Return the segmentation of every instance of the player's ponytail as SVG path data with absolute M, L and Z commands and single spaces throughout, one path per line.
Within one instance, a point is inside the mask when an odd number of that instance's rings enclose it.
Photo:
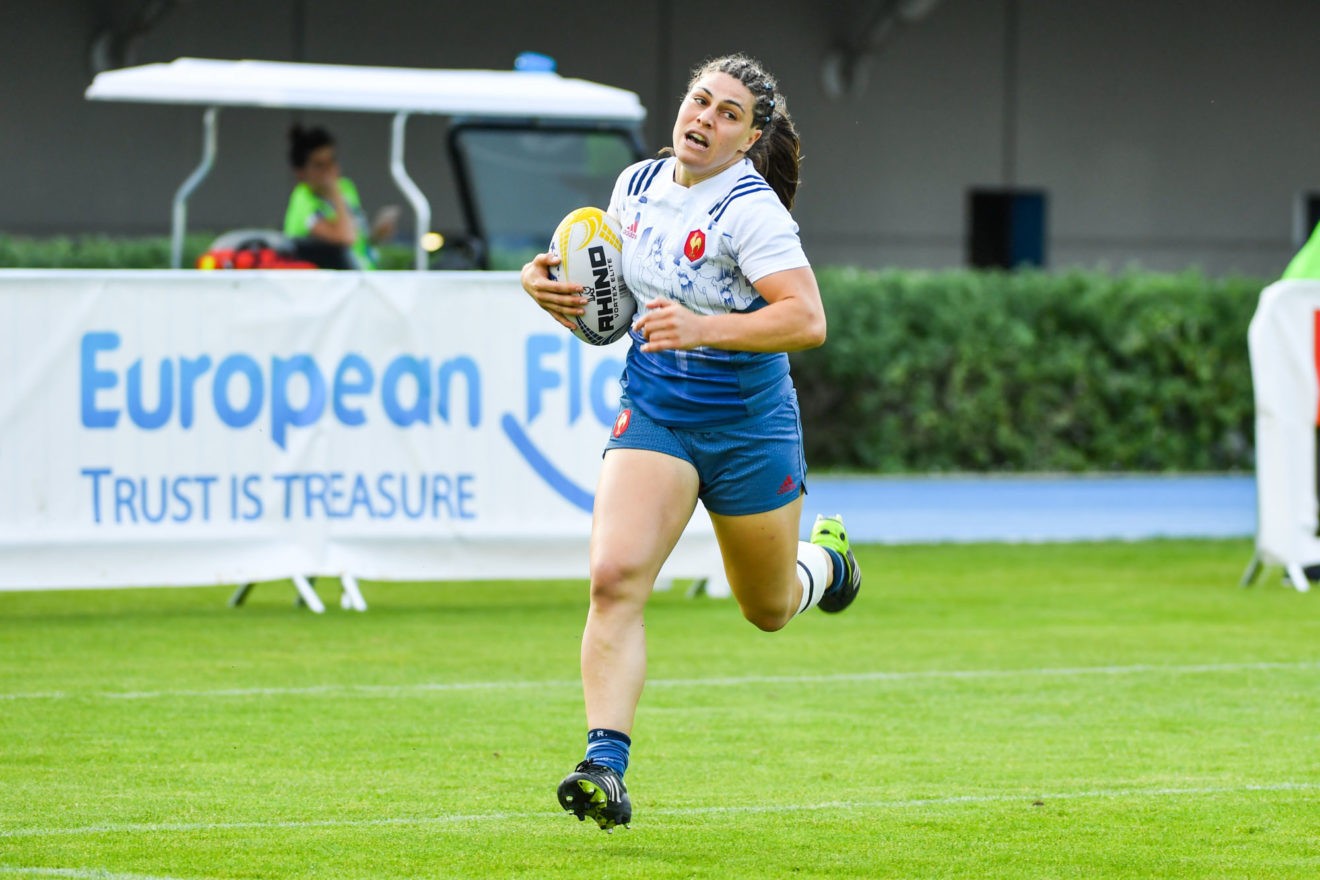
M 749 157 L 758 171 L 772 187 L 785 207 L 791 210 L 800 180 L 800 139 L 781 95 L 776 98 L 777 105 L 769 122 L 762 127 L 762 135 L 749 151 Z
M 721 72 L 734 77 L 744 84 L 754 96 L 753 127 L 762 130 L 762 135 L 747 153 L 758 173 L 766 179 L 786 208 L 791 209 L 800 180 L 800 140 L 789 112 L 786 98 L 779 92 L 777 82 L 759 61 L 742 54 L 734 54 L 707 61 L 693 74 L 692 83 L 709 71 Z

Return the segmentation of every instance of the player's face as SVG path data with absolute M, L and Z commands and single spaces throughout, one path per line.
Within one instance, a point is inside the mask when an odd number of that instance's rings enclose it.
M 761 130 L 753 127 L 754 98 L 749 89 L 737 78 L 721 72 L 708 72 L 696 80 L 679 108 L 673 132 L 673 147 L 678 164 L 677 182 L 689 186 L 722 171 L 740 159 L 761 135 Z

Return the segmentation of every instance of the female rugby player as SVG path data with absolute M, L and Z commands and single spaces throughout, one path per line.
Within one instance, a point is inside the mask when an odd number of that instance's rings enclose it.
M 624 783 L 634 718 L 645 678 L 646 656 L 643 611 L 659 572 L 701 499 L 711 518 L 731 589 L 745 618 L 763 631 L 776 631 L 813 606 L 836 613 L 854 601 L 862 579 L 840 517 L 817 517 L 809 543 L 799 541 L 805 471 L 799 411 L 786 353 L 820 346 L 826 338 L 826 320 L 817 284 L 790 213 L 799 179 L 799 139 L 775 79 L 755 59 L 731 54 L 696 69 L 674 122 L 672 148 L 622 171 L 608 207 L 623 229 L 623 278 L 640 305 L 624 370 L 619 414 L 605 449 L 596 495 L 590 549 L 590 604 L 580 652 L 588 729 L 586 757 L 558 788 L 561 807 L 608 830 L 631 821 L 631 803 Z M 580 288 L 547 276 L 557 259 L 541 253 L 522 269 L 521 284 L 538 305 L 567 328 L 586 302 Z

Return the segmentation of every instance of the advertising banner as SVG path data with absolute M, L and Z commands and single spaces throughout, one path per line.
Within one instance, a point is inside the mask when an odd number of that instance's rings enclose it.
M 68 272 L 0 271 L 0 425 L 0 589 L 226 584 L 304 575 L 339 575 L 386 580 L 586 577 L 593 489 L 604 443 L 614 419 L 626 342 L 598 348 L 582 344 L 535 307 L 510 273 L 198 272 Z M 706 513 L 699 509 L 664 576 L 707 578 L 721 569 Z
M 1251 581 L 1260 563 L 1284 566 L 1295 588 L 1304 591 L 1310 588 L 1303 568 L 1320 563 L 1320 489 L 1317 485 L 1317 438 L 1320 426 L 1320 281 L 1294 281 L 1277 282 L 1263 291 L 1248 333 L 1256 415 L 1256 457 L 1258 504 L 1257 554 L 1244 580 Z

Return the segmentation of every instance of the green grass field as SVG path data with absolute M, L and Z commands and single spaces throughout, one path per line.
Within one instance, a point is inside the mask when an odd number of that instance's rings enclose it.
M 633 828 L 609 835 L 558 810 L 553 788 L 582 755 L 583 724 L 576 652 L 586 604 L 584 583 L 364 584 L 370 612 L 340 612 L 329 584 L 321 591 L 333 607 L 322 617 L 294 607 L 289 585 L 262 585 L 242 609 L 226 608 L 229 588 L 0 594 L 0 878 L 565 878 L 1316 878 L 1320 868 L 1320 598 L 1282 588 L 1277 569 L 1248 591 L 1236 585 L 1251 550 L 1250 541 L 1159 541 L 1071 545 L 863 547 L 866 582 L 859 603 L 837 618 L 816 612 L 771 636 L 743 623 L 733 602 L 657 593 L 649 610 L 650 679 L 633 737 Z

